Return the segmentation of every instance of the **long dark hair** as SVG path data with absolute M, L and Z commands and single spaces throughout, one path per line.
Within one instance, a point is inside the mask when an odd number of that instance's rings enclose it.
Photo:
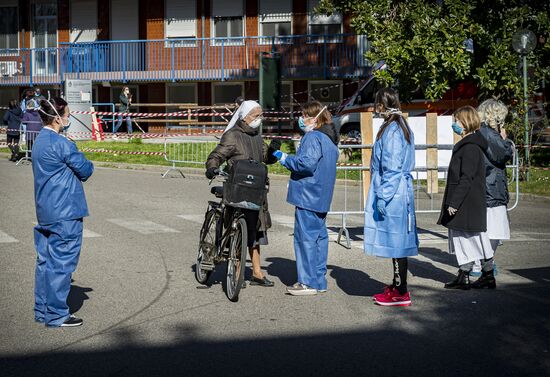
M 65 100 L 59 97 L 54 97 L 49 101 L 44 99 L 40 103 L 40 109 L 39 113 L 43 123 L 47 125 L 52 124 L 53 120 L 58 116 L 62 117 L 68 104 Z
M 390 109 L 401 110 L 401 108 L 398 93 L 394 89 L 386 87 L 378 90 L 375 96 L 375 106 L 382 105 L 387 112 Z M 385 119 L 376 137 L 377 141 L 382 136 L 386 128 L 394 121 L 399 125 L 405 137 L 406 141 L 410 144 L 411 132 L 408 124 L 404 117 L 399 113 L 390 114 Z

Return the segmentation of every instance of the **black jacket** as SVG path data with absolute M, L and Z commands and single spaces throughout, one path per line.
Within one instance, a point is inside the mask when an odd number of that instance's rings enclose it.
M 18 106 L 5 112 L 3 119 L 3 123 L 7 126 L 7 135 L 12 136 L 19 135 L 21 121 L 22 111 Z
M 441 211 L 438 223 L 450 229 L 468 232 L 481 232 L 486 231 L 486 202 L 485 163 L 484 158 L 488 143 L 479 131 L 465 137 L 454 146 L 448 171 L 447 180 Z M 456 215 L 450 216 L 447 210 L 449 206 L 457 209 Z
M 234 161 L 242 159 L 251 159 L 269 164 L 277 163 L 277 159 L 272 154 L 274 151 L 265 144 L 262 137 L 257 130 L 252 128 L 242 121 L 238 121 L 233 128 L 224 133 L 219 143 L 207 158 L 206 167 L 208 169 L 213 167 L 217 168 L 227 161 L 229 166 Z
M 328 136 L 335 145 L 338 145 L 340 137 L 333 123 L 329 123 L 331 124 L 326 124 L 316 129 L 318 131 Z
M 206 162 L 206 168 L 217 168 L 227 161 L 229 168 L 234 161 L 244 159 L 251 159 L 269 164 L 277 163 L 277 159 L 271 154 L 275 151 L 265 144 L 261 135 L 258 130 L 252 128 L 242 121 L 238 121 L 233 128 L 224 133 L 219 143 L 213 151 L 209 155 Z M 268 209 L 267 199 L 259 215 L 258 230 L 265 231 L 271 227 L 271 218 Z
M 119 97 L 120 102 L 119 111 L 120 112 L 128 112 L 130 107 L 129 102 L 129 98 L 123 93 L 121 93 Z
M 509 198 L 506 168 L 506 163 L 513 158 L 513 143 L 509 140 L 504 140 L 497 131 L 486 125 L 482 124 L 480 132 L 487 142 L 488 147 L 485 153 L 486 175 L 486 197 L 487 207 L 507 206 Z

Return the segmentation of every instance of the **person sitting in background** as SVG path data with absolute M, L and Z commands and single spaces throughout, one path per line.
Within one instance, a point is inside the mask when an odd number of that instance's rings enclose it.
M 16 100 L 10 101 L 8 107 L 10 108 L 5 113 L 3 118 L 3 122 L 7 127 L 7 143 L 11 153 L 10 161 L 16 162 L 19 154 L 20 128 L 22 112 Z
M 297 283 L 286 288 L 288 293 L 295 296 L 315 295 L 320 292 L 327 292 L 327 282 L 326 278 L 328 250 L 328 233 L 326 227 L 326 217 L 331 205 L 336 177 L 336 165 L 339 155 L 338 147 L 339 137 L 333 123 L 331 113 L 317 101 L 312 101 L 303 106 L 303 115 L 299 119 L 299 127 L 305 132 L 296 155 L 288 155 L 280 151 L 274 152 L 280 163 L 291 172 L 291 176 L 288 188 L 287 202 L 295 206 L 294 244 L 297 272 Z

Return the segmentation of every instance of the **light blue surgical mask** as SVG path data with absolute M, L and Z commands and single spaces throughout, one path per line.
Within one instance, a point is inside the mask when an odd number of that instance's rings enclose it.
M 463 132 L 464 131 L 462 127 L 460 126 L 458 122 L 456 122 L 456 121 L 452 123 L 452 128 L 455 133 L 460 136 Z
M 300 129 L 304 132 L 305 132 L 306 126 L 304 122 L 304 119 L 301 115 L 298 120 L 298 125 Z

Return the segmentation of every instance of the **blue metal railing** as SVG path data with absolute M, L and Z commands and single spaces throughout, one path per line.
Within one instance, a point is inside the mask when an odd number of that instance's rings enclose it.
M 113 41 L 102 41 L 86 43 L 62 43 L 56 48 L 0 50 L 0 64 L 10 64 L 10 73 L 0 76 L 0 85 L 24 85 L 58 83 L 68 78 L 125 82 L 168 81 L 237 80 L 258 78 L 259 54 L 263 52 L 276 51 L 281 54 L 282 76 L 287 79 L 309 78 L 328 79 L 357 78 L 365 76 L 369 71 L 364 56 L 368 43 L 364 36 L 342 34 L 337 35 L 298 35 L 279 37 L 250 37 L 141 40 Z M 19 68 L 14 72 L 13 64 Z

